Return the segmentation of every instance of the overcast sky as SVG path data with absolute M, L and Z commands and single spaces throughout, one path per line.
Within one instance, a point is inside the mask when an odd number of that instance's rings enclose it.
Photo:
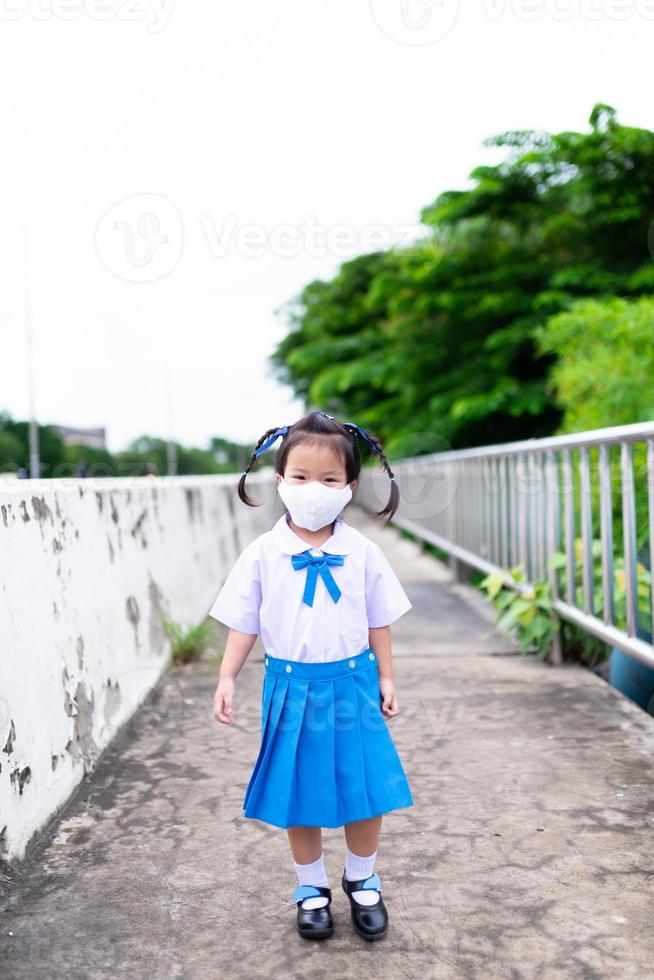
M 485 137 L 511 128 L 588 129 L 588 115 L 597 100 L 614 105 L 623 123 L 654 129 L 651 64 L 654 29 L 654 0 L 519 0 L 461 4 L 415 0 L 250 0 L 243 4 L 190 0 L 0 0 L 0 120 L 2 129 L 0 345 L 0 408 L 22 419 L 29 414 L 24 309 L 31 308 L 36 414 L 41 423 L 107 427 L 109 449 L 116 451 L 142 432 L 203 446 L 212 434 L 252 444 L 268 426 L 293 422 L 304 407 L 272 378 L 266 359 L 285 332 L 284 320 L 273 312 L 315 278 L 329 278 L 347 257 L 417 236 L 420 209 L 445 189 L 468 187 L 471 168 L 501 156 L 480 146 Z

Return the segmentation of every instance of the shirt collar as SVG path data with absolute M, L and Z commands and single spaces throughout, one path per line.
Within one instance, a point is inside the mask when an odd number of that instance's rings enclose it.
M 297 554 L 317 546 L 312 545 L 302 539 L 290 526 L 288 522 L 288 516 L 285 512 L 272 528 L 273 539 L 282 552 L 289 555 Z M 353 529 L 338 515 L 335 521 L 333 535 L 316 549 L 332 554 L 344 555 L 349 553 L 355 548 L 355 537 Z

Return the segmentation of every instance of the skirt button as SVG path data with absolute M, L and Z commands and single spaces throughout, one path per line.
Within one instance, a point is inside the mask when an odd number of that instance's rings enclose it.
M 287 664 L 285 668 L 286 672 L 291 672 L 292 668 L 290 664 Z
M 375 656 L 373 652 L 369 653 L 369 658 L 370 660 L 374 660 L 375 658 Z
M 354 668 L 356 665 L 354 660 L 350 660 L 349 662 L 349 666 L 350 668 Z

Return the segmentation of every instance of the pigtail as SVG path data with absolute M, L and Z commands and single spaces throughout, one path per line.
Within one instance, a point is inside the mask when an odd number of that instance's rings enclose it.
M 380 458 L 383 467 L 389 476 L 391 483 L 389 498 L 384 508 L 380 512 L 375 512 L 375 516 L 380 517 L 388 516 L 387 525 L 395 513 L 399 505 L 399 489 L 380 440 L 377 436 L 368 429 L 358 427 L 361 435 L 369 444 L 372 449 Z
M 280 431 L 278 426 L 273 426 L 266 431 L 259 439 L 252 453 L 247 465 L 240 478 L 237 489 L 238 495 L 240 500 L 249 506 L 263 506 L 255 501 L 248 495 L 245 489 L 245 479 L 257 460 L 257 452 L 267 439 L 275 433 Z
M 380 440 L 374 433 L 352 422 L 342 422 L 320 410 L 315 410 L 310 412 L 295 424 L 269 428 L 259 439 L 245 469 L 240 478 L 237 489 L 239 499 L 248 506 L 262 506 L 247 495 L 245 488 L 245 479 L 261 454 L 274 445 L 278 438 L 282 436 L 283 441 L 275 456 L 275 469 L 283 474 L 287 455 L 290 447 L 308 436 L 321 435 L 329 436 L 340 435 L 349 438 L 350 446 L 346 448 L 348 479 L 353 479 L 359 476 L 361 464 L 357 446 L 357 437 L 363 439 L 380 460 L 391 481 L 390 495 L 385 506 L 381 511 L 375 512 L 375 516 L 380 517 L 388 516 L 387 524 L 395 513 L 399 505 L 399 489 Z M 291 433 L 291 439 L 286 438 Z

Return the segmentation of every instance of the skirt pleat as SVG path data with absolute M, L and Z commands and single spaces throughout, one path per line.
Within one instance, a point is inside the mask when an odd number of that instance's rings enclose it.
M 305 825 L 311 814 L 321 813 L 331 824 L 336 820 L 337 792 L 335 769 L 333 727 L 329 723 L 329 707 L 333 698 L 333 685 L 331 680 L 319 681 L 306 681 L 308 686 L 307 703 L 301 730 L 298 734 L 296 751 L 292 757 L 286 757 L 283 761 L 293 772 L 291 791 L 285 802 L 287 807 L 283 815 L 283 822 L 286 826 Z
M 368 679 L 374 680 L 378 672 L 370 669 L 356 675 L 339 678 L 335 683 L 335 695 L 341 712 L 336 714 L 335 736 L 337 775 L 337 782 L 340 787 L 339 814 L 340 823 L 350 822 L 352 813 L 368 813 L 372 814 L 376 812 L 368 792 L 368 782 L 372 774 L 367 772 L 364 748 L 366 734 L 361 709 L 366 703 L 366 690 Z
M 366 683 L 358 686 L 360 713 L 362 721 L 356 730 L 358 734 L 364 778 L 364 785 L 370 809 L 376 812 L 385 808 L 394 809 L 409 805 L 413 802 L 409 789 L 407 779 L 386 721 L 381 711 L 379 700 L 379 691 L 377 671 L 366 673 Z
M 282 704 L 277 723 L 266 745 L 261 765 L 253 791 L 252 807 L 273 808 L 273 812 L 284 820 L 293 787 L 294 774 L 293 767 L 289 763 L 297 757 L 299 739 L 302 731 L 303 717 L 309 689 L 309 681 L 287 682 L 280 697 Z M 292 696 L 288 696 L 292 684 Z
M 327 663 L 298 663 L 266 655 L 262 694 L 261 741 L 258 754 L 246 791 L 243 806 L 244 815 L 284 828 L 296 825 L 334 827 L 414 804 L 404 770 L 380 706 L 378 666 L 376 656 L 369 647 L 353 658 Z
M 244 806 L 256 806 L 259 800 L 264 783 L 260 778 L 266 771 L 279 729 L 279 721 L 289 683 L 287 679 L 278 677 L 273 674 L 266 676 L 263 689 L 262 722 L 262 733 L 259 753 L 246 791 Z

